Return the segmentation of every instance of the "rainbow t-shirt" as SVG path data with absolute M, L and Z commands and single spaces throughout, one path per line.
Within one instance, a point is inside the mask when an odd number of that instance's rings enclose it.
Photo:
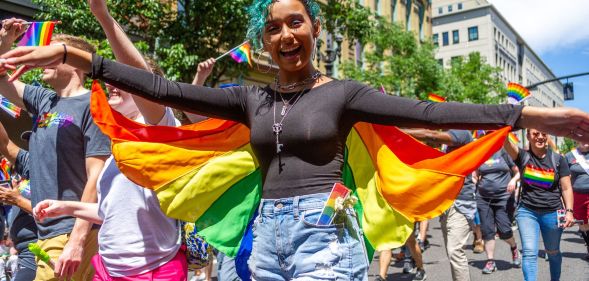
M 523 176 L 524 182 L 529 185 L 543 188 L 548 189 L 552 187 L 554 181 L 555 175 L 554 169 L 544 169 L 528 164 L 525 169 Z

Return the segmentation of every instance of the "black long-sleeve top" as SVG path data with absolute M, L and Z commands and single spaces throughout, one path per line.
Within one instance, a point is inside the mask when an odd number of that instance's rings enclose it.
M 261 166 L 263 178 L 263 198 L 270 199 L 329 192 L 335 182 L 341 182 L 345 141 L 353 125 L 359 121 L 405 127 L 475 129 L 497 129 L 506 125 L 514 126 L 521 114 L 523 106 L 503 105 L 480 105 L 453 103 L 433 103 L 386 95 L 372 88 L 354 81 L 333 80 L 305 92 L 287 114 L 283 122 L 283 128 L 279 142 L 284 145 L 280 154 L 276 153 L 276 138 L 272 129 L 274 122 L 274 103 L 276 103 L 276 122 L 280 121 L 283 101 L 270 87 L 247 86 L 218 89 L 170 81 L 146 71 L 122 64 L 94 55 L 91 76 L 96 79 L 100 79 L 116 87 L 148 99 L 171 107 L 198 114 L 240 122 L 251 128 L 250 139 L 255 154 Z M 282 94 L 285 100 L 290 99 L 295 94 Z

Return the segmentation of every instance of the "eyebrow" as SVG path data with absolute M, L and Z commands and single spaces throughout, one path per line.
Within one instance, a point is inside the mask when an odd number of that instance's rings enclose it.
M 292 13 L 290 14 L 285 18 L 289 19 L 295 17 L 304 17 L 304 15 L 300 13 Z M 280 20 L 275 19 L 273 20 L 267 20 L 265 23 L 265 25 L 279 21 Z

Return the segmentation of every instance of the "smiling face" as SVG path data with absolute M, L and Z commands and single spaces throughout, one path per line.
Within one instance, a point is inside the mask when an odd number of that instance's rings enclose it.
M 278 65 L 282 71 L 291 72 L 296 72 L 302 70 L 310 66 L 310 62 L 313 51 L 315 38 L 317 38 L 320 32 L 320 23 L 312 21 L 303 3 L 298 0 L 278 0 L 269 6 L 269 12 L 264 29 L 262 39 L 263 37 L 264 50 L 269 52 L 272 58 Z
M 548 135 L 535 129 L 529 129 L 526 136 L 530 144 L 530 147 L 539 151 L 543 151 L 547 149 L 547 147 Z
M 105 84 L 109 94 L 108 103 L 112 108 L 125 116 L 129 118 L 134 118 L 134 114 L 138 113 L 138 109 L 131 95 L 127 92 L 121 90 L 109 84 Z

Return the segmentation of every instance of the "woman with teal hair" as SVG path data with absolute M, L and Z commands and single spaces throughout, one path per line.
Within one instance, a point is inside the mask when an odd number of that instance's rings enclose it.
M 263 184 L 263 192 L 258 214 L 253 224 L 253 251 L 248 264 L 254 280 L 367 280 L 368 260 L 356 212 L 348 206 L 338 213 L 336 223 L 318 224 L 320 215 L 335 183 L 342 183 L 342 172 L 346 139 L 354 124 L 361 122 L 409 127 L 476 129 L 495 129 L 505 126 L 538 128 L 556 135 L 564 135 L 589 142 L 589 115 L 576 109 L 552 109 L 505 105 L 479 105 L 452 103 L 433 103 L 386 95 L 370 87 L 357 82 L 336 80 L 321 74 L 312 64 L 315 43 L 321 32 L 319 5 L 313 0 L 255 0 L 249 9 L 250 19 L 248 37 L 254 46 L 268 52 L 279 68 L 274 83 L 264 86 L 248 86 L 217 89 L 169 81 L 151 73 L 130 67 L 72 47 L 56 46 L 18 48 L 2 56 L 6 61 L 0 64 L 0 73 L 6 69 L 15 69 L 17 64 L 39 67 L 51 67 L 62 63 L 66 63 L 90 73 L 93 78 L 103 80 L 116 87 L 181 110 L 243 123 L 250 128 L 250 142 L 261 169 Z M 13 77 L 20 75 L 18 70 Z

